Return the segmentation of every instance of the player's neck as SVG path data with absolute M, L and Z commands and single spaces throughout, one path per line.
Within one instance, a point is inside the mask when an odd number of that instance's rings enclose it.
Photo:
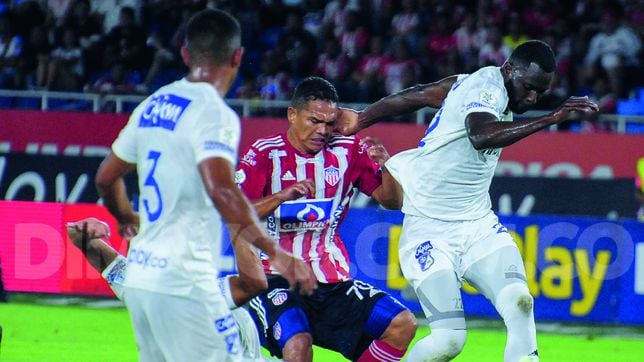
M 232 76 L 229 70 L 222 67 L 216 67 L 205 65 L 198 65 L 191 68 L 189 73 L 186 79 L 191 82 L 204 82 L 213 86 L 222 97 L 227 93 L 232 82 L 231 80 Z

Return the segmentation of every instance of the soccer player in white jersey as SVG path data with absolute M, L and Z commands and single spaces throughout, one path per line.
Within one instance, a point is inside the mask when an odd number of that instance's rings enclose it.
M 244 308 L 239 308 L 267 287 L 266 280 L 254 247 L 247 243 L 235 243 L 235 256 L 239 274 L 220 277 L 215 281 L 223 294 L 232 315 L 239 330 L 243 361 L 248 362 L 260 362 L 266 360 L 261 353 L 258 334 L 253 320 Z M 117 298 L 123 300 L 124 291 L 123 282 L 128 263 L 127 259 L 117 251 L 109 244 L 110 232 L 109 226 L 104 222 L 95 218 L 88 218 L 66 224 L 67 233 L 74 245 L 81 250 L 90 265 L 105 279 Z
M 219 288 L 212 282 L 217 278 L 223 218 L 229 228 L 233 242 L 249 242 L 262 249 L 285 274 L 291 287 L 299 287 L 303 293 L 309 293 L 317 286 L 311 269 L 299 260 L 283 250 L 266 234 L 250 204 L 235 184 L 233 177 L 240 135 L 239 117 L 221 98 L 229 88 L 238 70 L 243 55 L 240 26 L 230 14 L 217 10 L 203 10 L 193 16 L 187 26 L 185 43 L 180 53 L 190 72 L 186 77 L 161 88 L 142 102 L 133 112 L 128 123 L 112 146 L 112 151 L 101 164 L 96 176 L 96 185 L 105 205 L 118 221 L 124 234 L 133 237 L 127 257 L 129 262 L 124 282 L 124 300 L 131 317 L 141 360 L 160 361 L 210 361 L 237 360 L 241 358 L 237 328 Z M 140 216 L 133 211 L 124 189 L 123 176 L 136 168 L 140 193 Z
M 250 146 L 241 159 L 236 176 L 241 188 L 253 203 L 261 219 L 265 219 L 270 234 L 287 250 L 311 266 L 320 284 L 318 289 L 310 296 L 301 296 L 288 290 L 286 281 L 270 260 L 263 260 L 269 288 L 251 301 L 249 310 L 258 327 L 262 345 L 274 355 L 289 361 L 312 361 L 312 344 L 339 352 L 348 359 L 364 362 L 381 361 L 400 361 L 415 333 L 417 324 L 413 314 L 390 295 L 350 276 L 350 258 L 338 230 L 348 211 L 350 199 L 356 189 L 373 196 L 378 202 L 389 207 L 400 208 L 396 193 L 389 194 L 391 187 L 383 187 L 379 164 L 374 159 L 384 162 L 389 156 L 381 145 L 370 146 L 357 136 L 331 135 L 338 113 L 338 95 L 332 84 L 320 77 L 307 77 L 296 87 L 288 112 L 289 127 L 286 131 L 258 140 Z
M 538 99 L 549 89 L 555 70 L 555 60 L 551 48 L 542 41 L 528 41 L 518 47 L 501 67 L 484 67 L 469 75 L 453 76 L 432 84 L 417 85 L 382 99 L 359 112 L 343 110 L 337 127 L 343 134 L 351 134 L 369 126 L 379 119 L 410 112 L 426 106 L 439 108 L 417 148 L 394 155 L 385 165 L 388 171 L 383 177 L 391 175 L 400 183 L 404 193 L 402 210 L 405 215 L 399 250 L 402 271 L 416 292 L 428 320 L 431 331 L 430 335 L 418 341 L 409 352 L 407 361 L 442 361 L 452 359 L 462 351 L 466 337 L 466 327 L 460 289 L 461 280 L 466 280 L 490 300 L 508 327 L 504 361 L 537 361 L 538 357 L 532 299 L 527 286 L 524 265 L 515 242 L 492 210 L 488 190 L 502 148 L 551 125 L 564 121 L 572 112 L 597 112 L 597 106 L 585 97 L 571 97 L 553 112 L 539 117 L 513 121 L 513 113 L 522 113 L 534 107 Z

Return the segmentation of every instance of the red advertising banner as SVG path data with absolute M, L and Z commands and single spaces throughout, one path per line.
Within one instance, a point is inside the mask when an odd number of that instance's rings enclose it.
M 606 179 L 634 177 L 636 161 L 644 155 L 644 135 L 631 135 L 602 133 L 582 134 L 544 131 L 540 132 L 504 149 L 497 171 L 497 175 L 510 176 L 584 178 Z M 33 154 L 53 154 L 95 156 L 104 156 L 127 120 L 127 115 L 65 112 L 50 112 L 11 110 L 0 110 L 0 152 L 25 152 Z M 415 147 L 424 133 L 425 126 L 403 124 L 383 123 L 366 130 L 362 134 L 377 137 L 383 141 L 391 154 Z M 242 120 L 242 138 L 240 147 L 243 151 L 253 140 L 287 129 L 288 125 L 285 119 L 267 118 L 248 118 Z
M 127 252 L 127 242 L 118 236 L 118 232 L 114 228 L 116 222 L 103 206 L 89 204 L 73 204 L 0 201 L 0 259 L 3 271 L 3 281 L 8 291 L 73 294 L 105 296 L 114 296 L 108 285 L 83 257 L 81 251 L 74 246 L 66 235 L 65 223 L 89 217 L 95 217 L 107 221 L 112 228 L 111 245 L 122 253 Z

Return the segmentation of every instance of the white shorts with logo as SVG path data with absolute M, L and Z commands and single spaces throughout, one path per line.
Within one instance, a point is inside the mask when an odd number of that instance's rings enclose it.
M 134 328 L 140 361 L 243 361 L 241 344 L 238 327 L 223 297 L 215 293 L 196 288 L 187 296 L 177 296 L 154 292 L 136 288 L 126 287 L 123 294 Z
M 460 281 L 470 266 L 501 248 L 509 246 L 517 248 L 516 244 L 506 228 L 499 221 L 495 213 L 491 212 L 480 219 L 469 221 L 445 221 L 409 215 L 405 215 L 402 232 L 399 243 L 399 255 L 402 272 L 415 290 L 421 282 L 437 271 L 453 269 Z M 437 258 L 433 257 L 440 252 L 444 257 Z

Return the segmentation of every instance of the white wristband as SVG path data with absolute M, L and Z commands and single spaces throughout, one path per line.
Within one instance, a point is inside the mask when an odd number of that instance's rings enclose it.
M 238 308 L 233 299 L 230 284 L 230 278 L 234 275 L 225 275 L 227 276 L 217 278 L 217 282 L 221 292 L 226 302 L 228 307 L 232 310 Z

